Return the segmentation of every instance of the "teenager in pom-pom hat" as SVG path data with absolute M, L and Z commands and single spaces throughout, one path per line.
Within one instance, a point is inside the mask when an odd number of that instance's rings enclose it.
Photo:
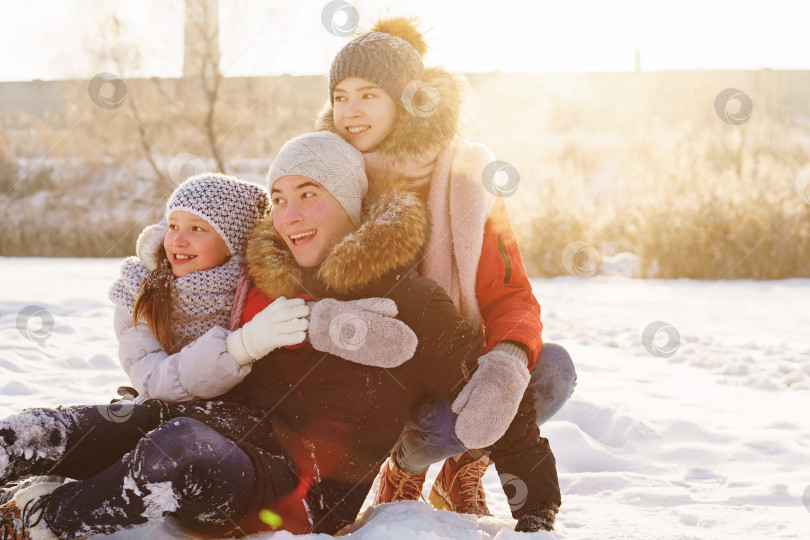
M 529 390 L 534 394 L 538 423 L 543 423 L 561 408 L 577 384 L 574 366 L 566 350 L 556 344 L 543 344 L 539 305 L 532 291 L 504 203 L 494 179 L 496 158 L 484 146 L 461 139 L 460 120 L 468 86 L 463 77 L 438 67 L 425 67 L 423 57 L 429 48 L 415 18 L 393 17 L 380 20 L 369 31 L 352 39 L 335 57 L 329 71 L 328 101 L 316 120 L 315 129 L 333 131 L 363 152 L 370 185 L 403 180 L 429 206 L 431 230 L 419 268 L 420 274 L 434 280 L 445 289 L 466 320 L 484 336 L 488 351 L 479 360 L 484 364 L 510 362 L 530 372 Z M 414 497 L 419 490 L 401 490 L 403 484 L 420 486 L 429 464 L 458 453 L 446 462 L 429 496 L 436 507 L 466 513 L 489 514 L 480 478 L 490 463 L 485 452 L 463 447 L 452 429 L 457 406 L 432 396 L 425 396 L 382 472 L 377 503 Z M 512 510 L 516 518 L 532 513 L 557 513 L 552 501 L 540 501 L 541 508 Z M 517 178 L 510 178 L 507 188 L 515 189 Z

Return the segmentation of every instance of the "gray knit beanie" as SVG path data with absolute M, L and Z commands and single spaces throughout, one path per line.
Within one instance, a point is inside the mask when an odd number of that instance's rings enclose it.
M 397 104 L 401 104 L 403 90 L 410 82 L 422 80 L 424 73 L 422 57 L 427 48 L 421 33 L 417 28 L 415 19 L 403 17 L 396 17 L 377 21 L 371 32 L 358 36 L 342 48 L 334 58 L 329 75 L 329 101 L 334 104 L 334 88 L 344 79 L 354 77 L 365 79 L 382 88 Z
M 368 185 L 362 153 L 335 133 L 322 131 L 304 134 L 285 143 L 278 155 L 271 165 L 267 174 L 267 186 L 271 191 L 274 182 L 281 177 L 291 175 L 299 175 L 317 181 L 341 203 L 356 227 L 360 224 L 362 200 L 368 189 Z
M 205 173 L 188 179 L 178 186 L 171 196 L 167 204 L 166 217 L 177 210 L 190 212 L 207 221 L 223 239 L 232 255 L 243 254 L 249 234 L 269 209 L 270 201 L 267 190 L 262 186 L 219 173 Z

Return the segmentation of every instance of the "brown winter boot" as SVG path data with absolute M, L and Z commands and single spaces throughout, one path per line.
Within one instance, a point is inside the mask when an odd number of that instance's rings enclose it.
M 471 514 L 492 516 L 486 504 L 486 498 L 483 483 L 483 476 L 491 461 L 485 454 L 477 458 L 468 451 L 461 455 L 448 458 L 445 462 L 435 482 L 429 495 L 429 500 L 436 509 Z
M 400 468 L 392 458 L 386 461 L 381 471 L 374 501 L 375 506 L 382 503 L 392 502 L 404 500 L 424 500 L 422 493 L 422 489 L 426 476 L 426 472 L 420 475 L 413 475 Z

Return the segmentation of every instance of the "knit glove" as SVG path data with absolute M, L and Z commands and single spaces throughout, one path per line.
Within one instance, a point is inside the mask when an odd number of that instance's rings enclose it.
M 352 362 L 368 366 L 391 368 L 396 367 L 413 357 L 418 341 L 414 332 L 403 322 L 394 318 L 398 312 L 396 303 L 388 298 L 369 298 L 349 301 L 340 301 L 333 299 L 324 299 L 314 303 L 310 317 L 309 332 L 309 340 L 316 350 L 332 354 Z
M 304 300 L 300 298 L 288 299 L 282 296 L 266 307 L 242 327 L 229 334 L 226 339 L 226 349 L 239 365 L 244 365 L 262 358 L 278 347 L 295 345 L 305 341 L 308 322 L 306 318 L 310 311 Z
M 455 429 L 457 437 L 469 449 L 479 449 L 492 445 L 504 435 L 517 412 L 519 404 L 529 383 L 530 375 L 526 365 L 519 357 L 494 348 L 478 359 L 478 368 L 452 404 L 452 411 L 458 414 Z

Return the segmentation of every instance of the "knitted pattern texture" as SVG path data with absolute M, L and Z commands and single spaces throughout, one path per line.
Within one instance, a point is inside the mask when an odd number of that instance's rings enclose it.
M 346 78 L 357 77 L 372 82 L 387 92 L 394 101 L 399 104 L 404 89 L 412 81 L 420 81 L 423 77 L 424 69 L 421 55 L 409 42 L 397 36 L 382 32 L 374 31 L 357 37 L 341 49 L 333 61 L 329 75 L 329 100 L 334 103 L 334 90 L 337 84 Z
M 172 333 L 179 347 L 200 337 L 213 327 L 219 326 L 228 330 L 231 326 L 231 311 L 244 259 L 240 256 L 234 256 L 223 264 L 213 268 L 195 272 L 183 277 L 173 279 L 176 293 L 172 303 Z M 137 257 L 129 257 L 122 263 L 120 277 L 112 286 L 109 292 L 110 300 L 122 307 L 131 315 L 141 286 L 145 279 L 155 279 Z M 172 286 L 169 282 L 163 286 Z
M 272 189 L 273 184 L 278 178 L 290 175 L 307 177 L 318 182 L 337 199 L 344 208 L 355 225 L 359 225 L 363 197 L 367 194 L 368 186 L 362 153 L 335 133 L 327 132 L 312 132 L 297 137 L 287 142 L 282 148 L 268 170 L 267 179 L 268 189 Z
M 167 204 L 167 218 L 175 211 L 186 211 L 205 219 L 223 239 L 232 255 L 242 255 L 246 241 L 253 228 L 266 213 L 270 204 L 268 192 L 262 186 L 222 174 L 207 173 L 190 178 L 183 183 L 174 191 Z

